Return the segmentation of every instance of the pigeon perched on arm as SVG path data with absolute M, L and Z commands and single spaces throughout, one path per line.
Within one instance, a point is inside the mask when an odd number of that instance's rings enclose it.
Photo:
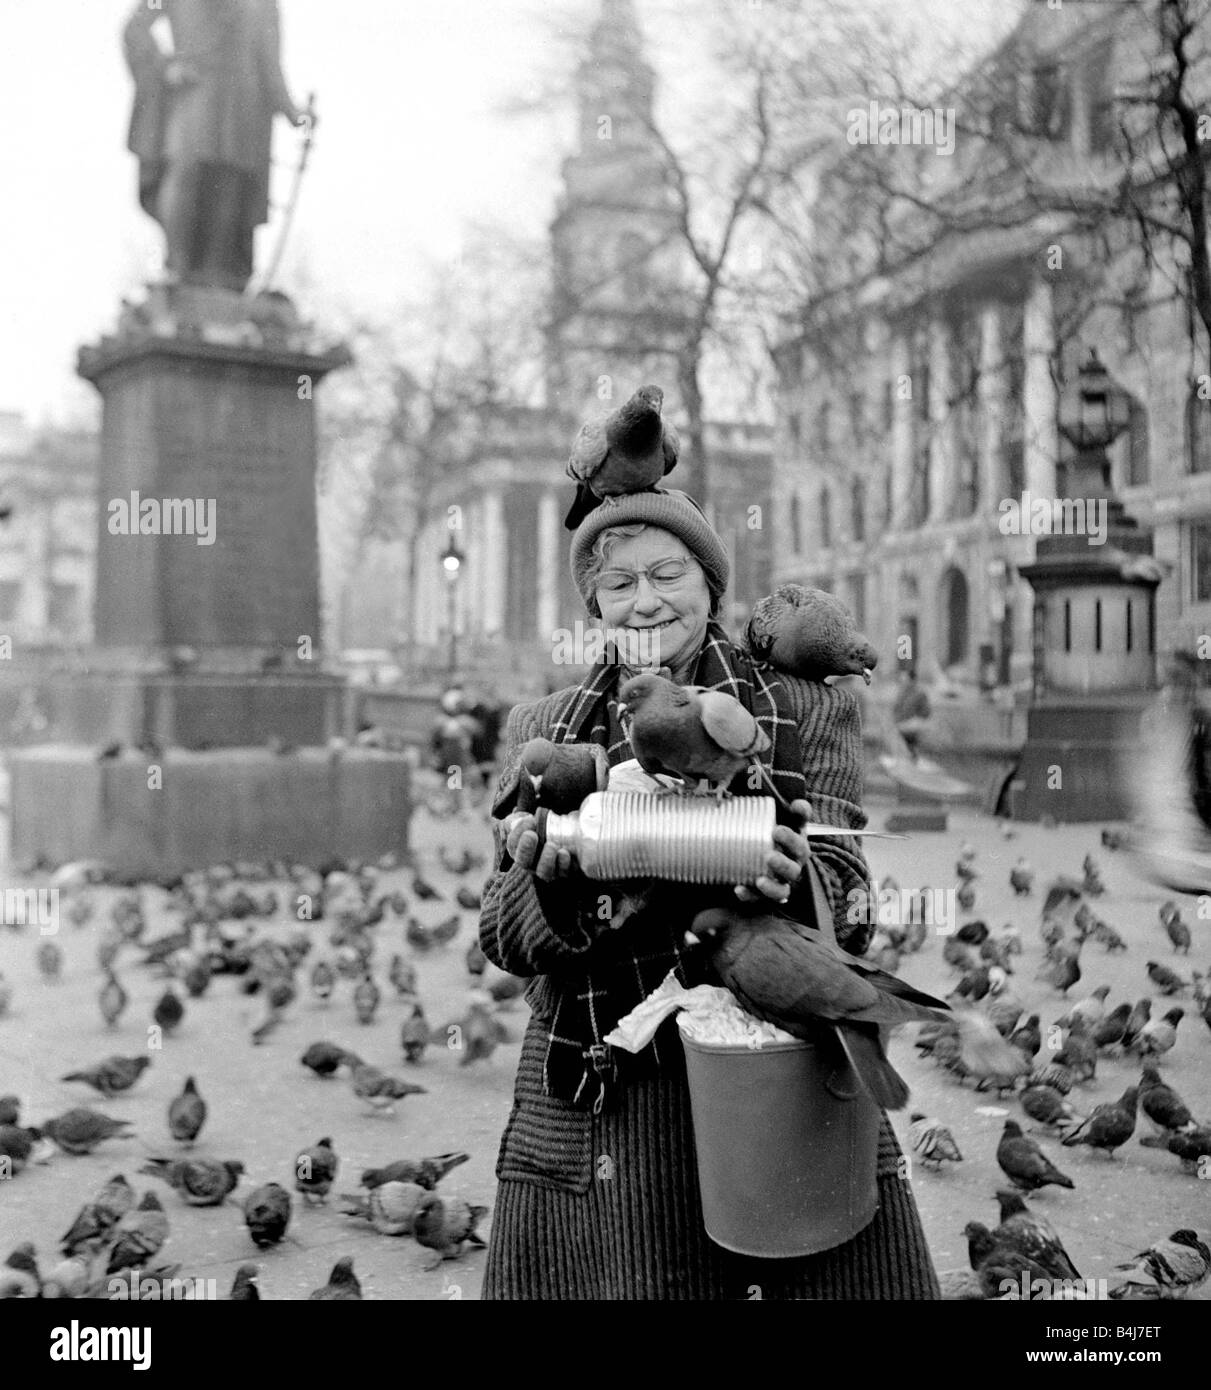
M 582 425 L 573 444 L 566 474 L 579 484 L 576 498 L 564 522 L 568 530 L 575 530 L 602 499 L 651 489 L 677 465 L 681 441 L 674 427 L 662 419 L 663 391 L 653 384 L 640 387 L 619 409 Z
M 728 693 L 691 686 L 680 686 L 650 671 L 628 679 L 619 691 L 618 714 L 642 769 L 651 775 L 665 774 L 688 784 L 707 782 L 722 791 L 738 772 L 770 747 L 769 739 L 750 712 Z
M 834 596 L 823 591 L 788 583 L 757 603 L 745 629 L 744 642 L 752 656 L 788 673 L 810 681 L 823 681 L 826 676 L 861 675 L 868 686 L 879 656 L 864 636 L 855 630 L 853 618 L 848 609 Z

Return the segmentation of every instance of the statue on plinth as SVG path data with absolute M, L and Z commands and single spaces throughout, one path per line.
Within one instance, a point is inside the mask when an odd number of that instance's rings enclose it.
M 136 84 L 128 147 L 139 159 L 139 197 L 142 207 L 164 228 L 168 277 L 179 282 L 242 291 L 253 274 L 253 230 L 267 220 L 272 124 L 279 113 L 300 127 L 312 117 L 293 103 L 280 66 L 280 36 L 277 0 L 140 0 L 126 24 L 123 36 L 126 58 Z M 172 50 L 160 46 L 154 26 L 164 20 Z

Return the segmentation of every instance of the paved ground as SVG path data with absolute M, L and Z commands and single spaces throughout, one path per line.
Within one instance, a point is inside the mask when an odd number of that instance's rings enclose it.
M 135 1122 L 136 1136 L 79 1159 L 59 1154 L 0 1186 L 0 1250 L 30 1238 L 49 1259 L 56 1239 L 99 1184 L 118 1170 L 164 1194 L 173 1229 L 163 1257 L 182 1263 L 181 1273 L 216 1279 L 224 1292 L 237 1265 L 252 1258 L 259 1265 L 264 1296 L 296 1299 L 324 1282 L 334 1259 L 349 1253 L 370 1299 L 476 1298 L 482 1277 L 482 1251 L 426 1272 L 423 1250 L 409 1239 L 388 1240 L 328 1207 L 296 1209 L 288 1243 L 258 1255 L 233 1204 L 214 1210 L 186 1209 L 155 1180 L 135 1177 L 144 1155 L 172 1153 L 164 1117 L 168 1102 L 191 1072 L 211 1105 L 196 1153 L 243 1159 L 249 1171 L 241 1189 L 272 1178 L 292 1186 L 294 1155 L 323 1135 L 331 1135 L 343 1162 L 337 1189 L 353 1190 L 362 1166 L 465 1147 L 473 1157 L 445 1181 L 450 1192 L 492 1206 L 497 1142 L 507 1116 L 525 1009 L 517 1004 L 508 1020 L 514 1040 L 486 1064 L 460 1068 L 457 1054 L 437 1047 L 410 1074 L 430 1088 L 428 1094 L 402 1101 L 395 1118 L 368 1115 L 344 1082 L 319 1082 L 298 1065 L 299 1053 L 313 1039 L 332 1038 L 378 1064 L 404 1070 L 398 1044 L 399 1010 L 388 997 L 371 1026 L 356 1023 L 347 981 L 326 1007 L 304 997 L 264 1047 L 248 1041 L 263 1008 L 230 977 L 219 977 L 158 1054 L 136 1090 L 101 1107 Z M 1021 927 L 1027 951 L 1012 984 L 1024 1002 L 1053 1020 L 1064 1003 L 1033 978 L 1042 952 L 1037 933 L 1039 899 L 1013 900 L 1007 884 L 1008 867 L 1023 853 L 1041 870 L 1076 872 L 1086 849 L 1099 854 L 1109 891 L 1098 910 L 1129 939 L 1127 953 L 1109 957 L 1090 945 L 1075 998 L 1102 982 L 1112 985 L 1111 1002 L 1148 992 L 1143 963 L 1152 956 L 1174 963 L 1155 911 L 1164 894 L 1135 877 L 1124 860 L 1099 849 L 1095 827 L 1017 827 L 1011 841 L 988 819 L 960 812 L 948 834 L 868 843 L 872 865 L 907 886 L 951 886 L 957 847 L 966 838 L 978 848 L 978 913 L 997 929 L 1010 920 Z M 35 971 L 36 932 L 0 929 L 0 969 L 15 987 L 11 1011 L 0 1022 L 0 1092 L 18 1091 L 33 1122 L 85 1101 L 93 1093 L 58 1076 L 110 1052 L 139 1053 L 161 983 L 145 970 L 124 970 L 132 1004 L 116 1031 L 105 1030 L 96 1005 L 95 927 L 65 927 L 60 935 L 68 964 L 61 984 L 45 984 Z M 1109 1275 L 1113 1264 L 1180 1226 L 1211 1227 L 1211 1184 L 1181 1174 L 1175 1159 L 1131 1141 L 1115 1160 L 1045 1141 L 1043 1146 L 1078 1185 L 1073 1193 L 1050 1188 L 1035 1201 L 1059 1229 L 1083 1275 Z M 1018 1114 L 1016 1102 L 974 1095 L 918 1060 L 907 1036 L 893 1040 L 892 1057 L 914 1090 L 914 1103 L 950 1124 L 966 1157 L 940 1174 L 914 1173 L 914 1186 L 939 1269 L 966 1264 L 961 1228 L 968 1219 L 995 1220 L 994 1188 L 1002 1181 L 993 1156 L 1005 1114 Z M 469 986 L 462 957 L 475 929 L 474 914 L 465 912 L 457 941 L 418 960 L 420 990 L 433 1023 L 458 1018 Z M 1163 1069 L 1198 1115 L 1211 1118 L 1211 1032 L 1191 1015 Z M 415 842 L 424 872 L 449 899 L 458 884 L 435 860 L 438 844 L 487 846 L 483 821 L 437 821 L 421 810 L 415 824 Z M 945 992 L 953 979 L 934 936 L 901 973 L 924 988 Z M 1107 1061 L 1075 1098 L 1081 1108 L 1117 1096 L 1138 1072 L 1125 1062 Z M 1192 901 L 1185 912 L 1197 934 L 1191 960 L 1176 962 L 1183 974 L 1209 964 L 1211 926 L 1195 921 Z M 403 944 L 401 923 L 390 920 L 380 929 L 383 962 Z M 419 905 L 416 914 L 431 924 L 451 911 L 446 901 Z M 384 886 L 408 888 L 409 873 L 384 874 Z

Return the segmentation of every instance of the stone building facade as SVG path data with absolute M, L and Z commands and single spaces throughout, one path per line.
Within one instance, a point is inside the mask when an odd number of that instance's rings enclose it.
M 96 501 L 95 492 L 99 446 L 95 433 L 31 427 L 18 412 L 0 412 L 0 499 L 13 510 L 8 520 L 0 523 L 0 632 L 13 638 L 13 660 L 34 652 L 87 645 L 92 639 Z
M 1211 401 L 1200 401 L 1186 305 L 1172 293 L 1176 275 L 1163 243 L 1142 277 L 1127 228 L 1111 225 L 1078 236 L 1060 213 L 1023 216 L 1009 178 L 995 189 L 1005 214 L 946 237 L 898 269 L 870 279 L 856 292 L 808 303 L 776 352 L 779 390 L 773 465 L 784 505 L 775 507 L 774 577 L 830 588 L 849 602 L 886 663 L 908 650 L 924 678 L 945 672 L 961 684 L 1030 686 L 1033 596 L 1017 569 L 1034 559 L 1035 536 L 1001 534 L 1001 504 L 1012 498 L 1054 498 L 1069 449 L 1056 428 L 1060 393 L 1092 346 L 1130 399 L 1130 426 L 1111 450 L 1113 485 L 1132 516 L 1154 531 L 1154 552 L 1164 571 L 1149 632 L 1134 634 L 1156 654 L 1191 645 L 1211 628 L 1211 414 Z M 1117 133 L 1116 96 L 1140 81 L 1156 43 L 1155 7 L 1050 6 L 1037 2 L 1008 39 L 952 98 L 970 127 L 979 94 L 1010 106 L 1015 129 L 1032 135 L 1031 168 L 1036 178 L 1096 195 L 1122 177 L 1125 155 Z M 931 160 L 958 189 L 988 150 L 962 133 L 953 162 L 928 151 L 904 155 Z M 845 196 L 844 156 L 822 182 L 823 198 Z

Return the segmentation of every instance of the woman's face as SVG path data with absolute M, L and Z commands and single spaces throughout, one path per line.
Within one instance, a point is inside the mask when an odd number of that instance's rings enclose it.
M 610 549 L 605 569 L 610 572 L 625 572 L 638 579 L 627 592 L 613 592 L 599 584 L 595 591 L 604 626 L 636 630 L 654 629 L 651 640 L 657 655 L 657 664 L 669 667 L 675 672 L 697 654 L 705 635 L 712 602 L 702 567 L 679 538 L 660 528 L 648 527 L 636 536 L 618 538 Z M 667 561 L 689 561 L 685 574 L 673 584 L 653 585 L 647 572 L 659 568 Z

